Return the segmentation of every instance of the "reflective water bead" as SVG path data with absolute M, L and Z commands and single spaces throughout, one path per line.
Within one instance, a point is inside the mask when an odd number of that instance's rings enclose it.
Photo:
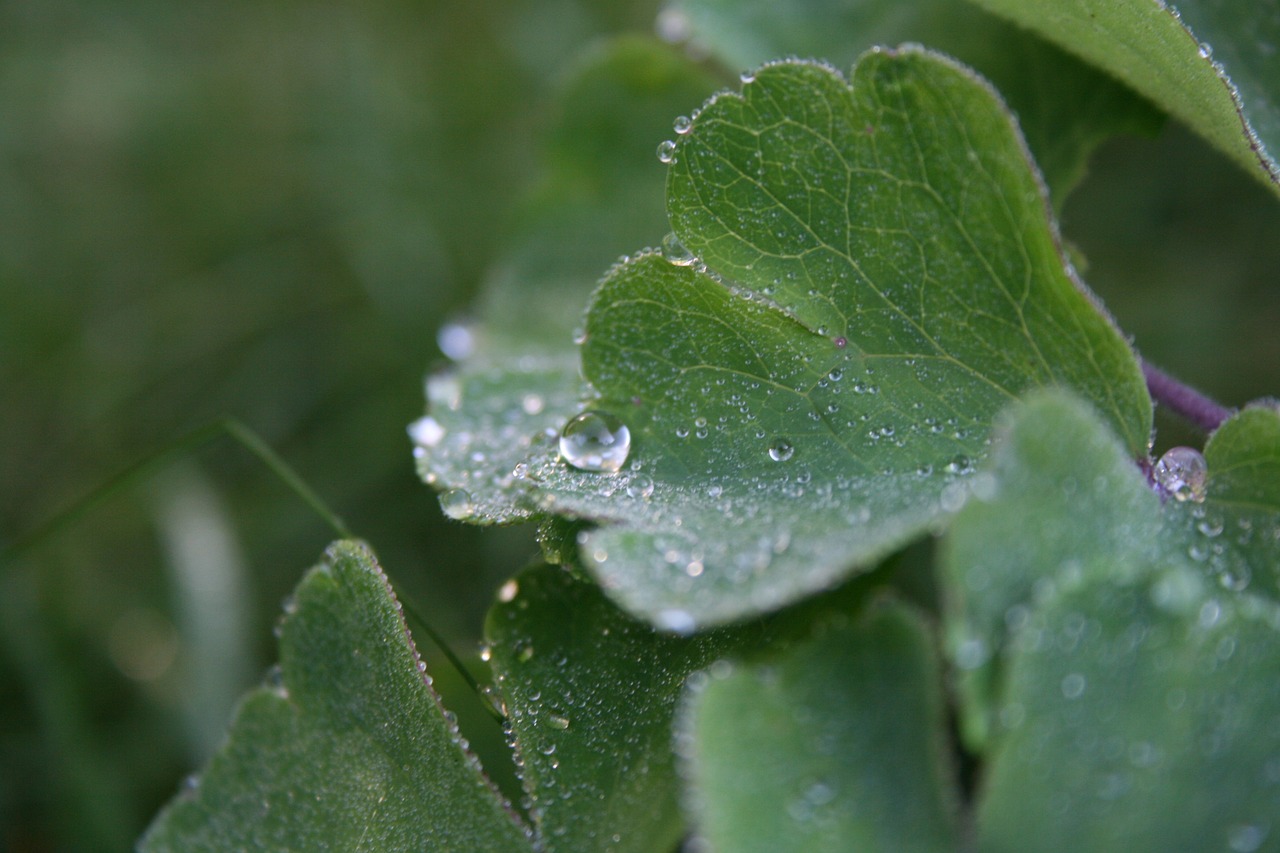
M 619 471 L 626 462 L 630 449 L 631 439 L 629 430 L 621 420 L 607 412 L 587 411 L 576 416 L 563 427 L 559 441 L 560 456 L 570 465 L 582 471 L 615 473 Z
M 1154 479 L 1160 489 L 1180 502 L 1191 501 L 1199 503 L 1205 500 L 1208 471 L 1207 464 L 1201 452 L 1189 447 L 1174 447 L 1165 453 L 1156 464 L 1153 470 Z
M 684 246 L 673 232 L 669 232 L 662 240 L 661 252 L 663 256 L 669 263 L 679 266 L 691 266 L 697 262 L 697 257 Z
M 665 164 L 671 164 L 675 162 L 676 143 L 672 140 L 665 140 L 657 146 L 657 155 L 659 160 Z
M 687 116 L 681 115 L 676 118 L 673 123 L 673 129 L 676 134 L 683 135 L 688 133 L 692 126 L 692 120 Z
M 430 416 L 425 416 L 413 422 L 407 427 L 407 431 L 412 441 L 420 447 L 435 447 L 444 438 L 445 429 L 437 420 Z
M 442 493 L 439 498 L 441 508 L 446 515 L 456 520 L 463 520 L 472 516 L 475 512 L 476 508 L 472 497 L 465 489 L 453 488 Z
M 794 455 L 794 447 L 790 442 L 783 438 L 777 438 L 769 446 L 768 453 L 771 459 L 780 462 L 786 461 Z

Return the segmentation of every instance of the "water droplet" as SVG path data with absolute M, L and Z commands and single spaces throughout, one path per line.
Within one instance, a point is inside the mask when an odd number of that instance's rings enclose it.
M 652 495 L 655 487 L 653 480 L 645 475 L 636 475 L 627 483 L 626 490 L 627 495 L 633 498 L 647 498 Z
M 753 83 L 755 79 L 755 72 L 752 70 L 742 71 L 740 75 L 740 80 L 744 85 Z
M 778 462 L 783 462 L 789 460 L 794 454 L 794 447 L 790 442 L 783 438 L 776 438 L 770 445 L 768 449 L 768 453 L 771 459 Z
M 530 415 L 537 415 L 543 411 L 545 404 L 544 400 L 540 395 L 531 393 L 524 396 L 521 402 L 521 407 L 525 414 Z
M 673 164 L 676 160 L 676 142 L 672 140 L 665 140 L 657 146 L 657 155 L 659 160 L 665 164 Z
M 571 721 L 566 717 L 554 714 L 548 714 L 546 718 L 549 725 L 558 730 L 566 730 L 570 727 Z
M 444 355 L 454 361 L 461 361 L 466 359 L 474 352 L 476 343 L 475 334 L 471 325 L 464 321 L 455 321 L 444 324 L 437 332 L 437 344 Z
M 513 468 L 511 476 L 515 479 L 522 480 L 527 478 L 529 473 L 529 468 L 528 464 L 524 462 L 520 462 Z
M 442 510 L 447 516 L 456 520 L 463 520 L 472 516 L 475 512 L 475 506 L 472 496 L 465 489 L 454 488 L 446 491 L 440 495 L 439 499 Z
M 1190 447 L 1174 447 L 1165 453 L 1156 464 L 1153 470 L 1154 481 L 1164 493 L 1172 496 L 1180 502 L 1191 501 L 1199 503 L 1205 499 L 1208 470 L 1203 454 Z
M 687 116 L 681 115 L 676 118 L 673 123 L 673 129 L 676 134 L 681 135 L 687 134 L 690 130 L 692 126 L 692 120 Z
M 1212 57 L 1213 52 L 1211 44 L 1206 43 L 1201 43 L 1198 47 L 1199 56 L 1204 59 L 1208 59 Z
M 834 339 L 833 343 L 838 349 L 842 349 L 846 348 L 848 343 L 847 339 L 843 336 L 839 336 Z
M 1268 833 L 1267 827 L 1262 826 L 1246 824 L 1233 826 L 1228 829 L 1228 842 L 1230 849 L 1236 853 L 1252 853 L 1260 848 Z
M 1079 673 L 1071 673 L 1063 678 L 1061 684 L 1061 689 L 1064 697 L 1071 700 L 1077 699 L 1084 693 L 1086 686 L 1086 680 L 1085 676 Z
M 499 589 L 497 595 L 497 600 L 502 603 L 509 603 L 516 597 L 519 591 L 519 586 L 517 581 L 513 579 L 506 582 Z
M 430 416 L 424 416 L 408 425 L 407 431 L 414 444 L 420 447 L 436 447 L 444 437 L 446 432 L 444 428 L 437 420 Z
M 684 246 L 673 232 L 669 232 L 663 239 L 661 249 L 663 257 L 670 263 L 677 266 L 693 266 L 697 261 L 697 257 Z
M 684 610 L 678 609 L 665 609 L 655 613 L 654 624 L 660 629 L 687 636 L 693 633 L 696 627 L 696 623 L 692 614 Z
M 567 423 L 560 434 L 559 445 L 560 456 L 570 465 L 582 471 L 615 473 L 619 471 L 625 463 L 630 450 L 631 439 L 629 430 L 621 420 L 607 413 L 588 410 L 576 416 Z
M 973 469 L 974 465 L 972 460 L 967 456 L 962 454 L 954 457 L 947 465 L 947 472 L 959 475 L 970 473 Z

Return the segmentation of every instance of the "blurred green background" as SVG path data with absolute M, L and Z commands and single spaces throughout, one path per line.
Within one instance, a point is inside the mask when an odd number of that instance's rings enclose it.
M 0 4 L 0 544 L 15 541 L 135 462 L 223 414 L 238 417 L 270 443 L 377 552 L 405 598 L 462 652 L 473 653 L 492 590 L 535 553 L 528 530 L 483 531 L 447 521 L 414 474 L 405 425 L 423 412 L 422 378 L 442 360 L 436 331 L 466 308 L 502 245 L 511 211 L 538 176 L 538 141 L 554 119 L 554 94 L 575 57 L 611 33 L 653 32 L 659 1 L 602 3 L 578 0 L 165 3 L 26 0 Z M 156 810 L 216 746 L 237 694 L 258 680 L 274 656 L 273 624 L 285 596 L 332 536 L 328 528 L 255 457 L 222 438 L 139 480 L 0 570 L 0 850 L 126 850 Z M 1252 180 L 1175 125 L 1155 139 L 1111 141 L 1063 212 L 1063 231 L 1089 261 L 1087 277 L 1146 356 L 1233 405 L 1280 390 L 1280 204 Z M 1161 446 L 1195 437 L 1162 418 Z

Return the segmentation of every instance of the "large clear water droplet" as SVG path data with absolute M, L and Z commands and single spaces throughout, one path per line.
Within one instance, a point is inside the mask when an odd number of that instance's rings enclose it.
M 1174 447 L 1165 453 L 1156 464 L 1153 471 L 1154 480 L 1162 490 L 1179 501 L 1203 502 L 1205 498 L 1208 472 L 1207 464 L 1201 452 L 1189 447 Z
M 582 471 L 615 473 L 619 471 L 626 462 L 630 449 L 631 439 L 629 430 L 621 420 L 611 414 L 595 411 L 586 411 L 569 420 L 562 431 L 559 442 L 560 456 L 570 465 Z
M 665 140 L 657 146 L 657 155 L 659 160 L 665 164 L 671 164 L 675 162 L 676 158 L 676 143 L 672 140 Z

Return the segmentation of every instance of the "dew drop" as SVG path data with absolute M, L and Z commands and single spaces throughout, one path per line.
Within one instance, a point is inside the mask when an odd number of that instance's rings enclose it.
M 790 442 L 783 438 L 776 438 L 770 445 L 768 449 L 768 453 L 771 459 L 778 462 L 783 462 L 789 460 L 794 454 L 795 448 Z
M 697 261 L 697 257 L 684 246 L 673 232 L 669 232 L 663 239 L 661 249 L 663 257 L 670 263 L 677 266 L 693 266 Z
M 848 343 L 847 339 L 843 336 L 837 336 L 833 342 L 837 349 L 845 349 Z
M 448 490 L 441 494 L 439 499 L 442 510 L 447 516 L 456 520 L 463 520 L 471 517 L 475 512 L 475 506 L 472 496 L 465 489 L 454 488 Z
M 1213 53 L 1212 46 L 1207 43 L 1201 43 L 1198 48 L 1199 56 L 1204 59 L 1208 59 L 1212 57 Z
M 445 356 L 454 361 L 462 361 L 471 356 L 475 349 L 476 342 L 473 328 L 469 323 L 462 321 L 455 321 L 444 324 L 437 332 L 437 343 L 439 348 Z
M 607 413 L 588 410 L 576 416 L 563 427 L 559 441 L 559 451 L 562 458 L 570 465 L 582 471 L 616 473 L 624 466 L 630 450 L 631 439 L 629 430 L 621 420 Z
M 629 482 L 626 487 L 626 491 L 627 495 L 633 498 L 647 498 L 652 495 L 655 487 L 653 480 L 645 475 L 635 475 Z
M 1203 455 L 1195 449 L 1188 447 L 1174 447 L 1165 453 L 1156 464 L 1153 470 L 1154 479 L 1161 490 L 1181 502 L 1190 501 L 1199 503 L 1205 500 L 1208 469 Z
M 416 446 L 429 448 L 437 446 L 444 437 L 446 432 L 443 426 L 434 418 L 430 416 L 424 416 L 408 425 L 407 432 Z
M 566 730 L 570 727 L 571 721 L 566 717 L 554 714 L 548 714 L 546 720 L 551 727 L 560 730 Z
M 962 454 L 954 457 L 946 466 L 949 473 L 960 475 L 972 472 L 974 465 L 972 459 Z
M 692 126 L 692 120 L 687 116 L 681 115 L 676 118 L 673 123 L 673 129 L 676 134 L 681 135 L 687 134 L 690 130 Z
M 657 155 L 659 160 L 665 164 L 673 164 L 676 160 L 676 142 L 672 140 L 665 140 L 657 146 Z
M 755 72 L 751 70 L 743 71 L 740 75 L 740 80 L 744 85 L 753 83 L 755 79 Z

